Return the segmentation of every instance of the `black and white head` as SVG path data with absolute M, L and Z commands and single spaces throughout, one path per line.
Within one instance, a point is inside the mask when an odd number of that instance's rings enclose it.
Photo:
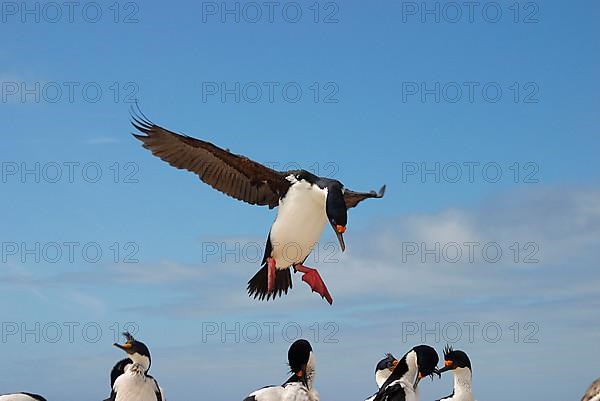
M 429 376 L 433 379 L 433 375 L 436 374 L 440 377 L 440 374 L 437 368 L 437 365 L 439 361 L 439 357 L 435 349 L 427 345 L 420 345 L 415 347 L 410 351 L 416 353 L 417 375 L 414 385 L 415 389 L 416 388 L 420 380 L 425 377 Z
M 123 333 L 127 341 L 123 344 L 114 343 L 113 345 L 121 349 L 127 353 L 129 358 L 136 364 L 138 364 L 142 366 L 146 372 L 150 369 L 151 362 L 151 358 L 149 350 L 145 344 L 134 339 L 134 338 L 128 331 Z
M 315 374 L 316 366 L 316 362 L 312 348 L 309 342 L 303 339 L 299 339 L 290 346 L 288 353 L 288 361 L 291 373 L 292 373 L 305 385 L 309 388 Z
M 472 370 L 471 363 L 469 358 L 465 352 L 460 350 L 455 350 L 451 347 L 447 345 L 444 350 L 444 367 L 438 371 L 442 373 L 446 371 L 468 369 L 470 373 Z
M 380 360 L 376 366 L 375 371 L 375 379 L 378 387 L 381 387 L 389 377 L 394 369 L 398 365 L 398 361 L 392 354 L 388 353 L 384 359 Z
M 336 180 L 327 179 L 327 187 L 326 212 L 328 220 L 338 239 L 342 251 L 345 251 L 345 245 L 343 235 L 346 230 L 347 222 L 347 206 L 345 202 L 342 183 Z

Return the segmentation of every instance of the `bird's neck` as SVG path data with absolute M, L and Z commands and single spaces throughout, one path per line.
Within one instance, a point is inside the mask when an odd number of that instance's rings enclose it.
M 380 370 L 376 372 L 375 379 L 378 387 L 381 388 L 382 386 L 389 377 L 391 373 L 389 370 L 385 369 L 384 370 Z
M 453 370 L 454 380 L 454 398 L 458 400 L 462 400 L 467 401 L 472 400 L 472 373 L 470 369 L 466 368 L 458 368 Z
M 133 363 L 131 369 L 135 369 L 135 372 L 139 371 L 143 373 L 141 374 L 146 374 L 150 367 L 150 359 L 146 356 L 141 355 L 137 354 L 132 354 L 134 355 L 130 355 L 130 358 Z
M 314 354 L 311 351 L 310 355 L 309 360 L 306 367 L 306 380 L 307 386 L 309 389 L 313 389 L 316 375 L 316 362 Z
M 405 356 L 408 369 L 402 377 L 403 381 L 412 388 L 416 379 L 418 372 L 417 356 L 415 352 L 410 352 Z
M 133 364 L 129 365 L 128 371 L 131 375 L 138 376 L 146 376 L 147 369 L 141 364 L 134 362 Z
M 314 390 L 314 383 L 316 375 L 314 356 L 311 353 L 311 356 L 305 370 L 305 377 L 303 378 L 299 376 L 295 373 L 285 382 L 290 383 L 296 382 L 301 383 L 305 383 L 308 390 Z
M 316 375 L 314 370 L 307 370 L 306 375 L 306 384 L 308 389 L 313 389 L 314 387 L 315 375 Z
M 313 389 L 314 381 L 314 373 L 309 375 L 308 371 L 306 375 L 305 381 L 303 379 L 296 374 L 294 374 L 285 382 L 288 383 L 297 383 L 304 384 L 304 382 L 306 382 L 306 384 L 307 390 L 311 390 Z
M 414 384 L 418 370 L 417 359 L 415 351 L 410 351 L 399 361 L 395 369 L 382 385 L 382 388 L 388 386 L 394 382 L 399 382 L 403 383 L 404 387 L 414 391 Z
M 379 399 L 387 387 L 394 383 L 401 383 L 406 392 L 415 392 L 414 384 L 418 370 L 416 351 L 411 351 L 404 356 L 398 363 L 396 367 L 381 387 L 376 398 Z

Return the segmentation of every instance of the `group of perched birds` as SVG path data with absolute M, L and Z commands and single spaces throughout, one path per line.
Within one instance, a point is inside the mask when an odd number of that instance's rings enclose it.
M 441 369 L 437 368 L 439 358 L 435 349 L 427 345 L 419 345 L 412 348 L 399 360 L 389 354 L 376 365 L 375 378 L 379 391 L 365 401 L 418 401 L 417 386 L 421 379 L 450 370 L 454 371 L 455 377 L 454 391 L 452 395 L 441 399 L 445 401 L 473 401 L 471 390 L 471 365 L 466 353 L 447 347 L 444 351 L 445 366 Z M 145 344 L 137 340 L 130 333 L 123 333 L 126 339 L 124 344 L 113 344 L 126 353 L 126 357 L 115 364 L 110 373 L 110 397 L 103 401 L 165 401 L 165 395 L 157 380 L 149 374 L 151 363 L 150 351 Z M 264 387 L 249 394 L 243 401 L 319 401 L 319 395 L 315 387 L 316 371 L 316 358 L 311 344 L 306 339 L 298 339 L 288 349 L 288 362 L 290 377 L 281 385 Z M 47 401 L 42 396 L 29 393 L 18 393 L 0 396 L 0 401 Z
M 427 345 L 420 345 L 413 348 L 399 360 L 391 354 L 387 354 L 385 358 L 378 362 L 375 369 L 375 379 L 379 390 L 365 401 L 418 401 L 417 385 L 422 378 L 436 374 L 440 377 L 443 372 L 454 371 L 454 388 L 452 394 L 437 401 L 474 401 L 471 384 L 472 376 L 471 362 L 465 352 L 448 346 L 444 350 L 444 367 L 440 369 L 436 368 L 439 358 L 436 350 Z
M 445 372 L 452 371 L 454 378 L 453 393 L 436 401 L 474 401 L 472 389 L 472 368 L 470 359 L 464 351 L 447 346 L 443 349 L 444 366 L 438 369 L 439 356 L 435 349 L 428 345 L 417 345 L 408 351 L 402 358 L 398 359 L 389 353 L 375 365 L 375 381 L 379 390 L 364 401 L 419 401 L 418 385 L 423 378 L 438 376 Z M 113 344 L 126 353 L 127 357 L 116 363 L 110 372 L 110 397 L 103 401 L 166 401 L 165 395 L 157 380 L 149 374 L 151 363 L 150 351 L 147 346 L 126 332 L 124 344 Z M 316 357 L 310 342 L 304 339 L 298 339 L 289 347 L 288 354 L 289 378 L 281 385 L 263 387 L 249 394 L 243 401 L 319 401 L 320 397 L 315 387 L 316 373 Z M 23 392 L 14 394 L 0 395 L 0 401 L 46 401 L 45 397 L 35 394 Z M 600 401 L 600 378 L 590 386 L 581 401 Z

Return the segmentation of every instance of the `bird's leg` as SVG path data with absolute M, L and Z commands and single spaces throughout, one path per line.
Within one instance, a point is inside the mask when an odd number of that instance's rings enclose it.
M 295 270 L 303 273 L 302 280 L 308 284 L 314 292 L 316 292 L 326 299 L 330 305 L 334 302 L 325 284 L 317 270 L 312 268 L 307 267 L 301 264 L 296 264 L 298 265 L 294 265 Z
M 272 293 L 275 289 L 276 277 L 276 260 L 273 258 L 269 257 L 267 258 L 268 276 L 268 293 Z

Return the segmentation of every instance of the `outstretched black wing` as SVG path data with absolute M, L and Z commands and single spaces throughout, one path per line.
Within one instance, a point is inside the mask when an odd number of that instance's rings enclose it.
M 211 143 L 169 131 L 151 122 L 144 117 L 132 113 L 132 125 L 143 135 L 133 134 L 136 138 L 143 142 L 143 146 L 151 151 L 156 156 L 178 169 L 183 169 L 193 172 L 203 181 L 219 191 L 239 200 L 256 205 L 268 205 L 270 209 L 278 206 L 279 198 L 285 194 L 291 183 L 285 179 L 286 174 L 269 168 L 244 156 L 234 154 Z
M 355 192 L 348 189 L 344 189 L 344 197 L 346 205 L 348 209 L 355 207 L 359 203 L 364 200 L 370 198 L 383 198 L 385 191 L 386 187 L 384 184 L 378 192 L 373 191 L 367 192 Z

